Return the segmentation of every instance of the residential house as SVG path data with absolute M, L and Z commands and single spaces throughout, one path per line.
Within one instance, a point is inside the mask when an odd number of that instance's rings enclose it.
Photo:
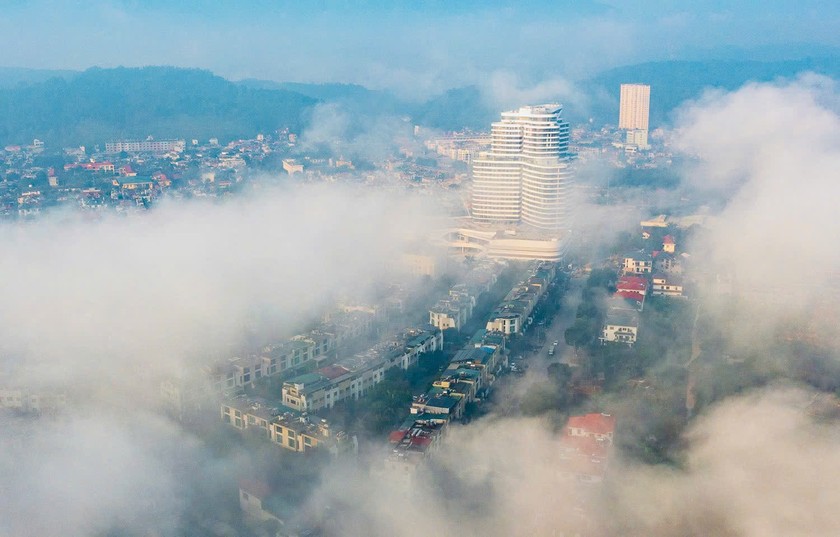
M 684 287 L 681 277 L 663 273 L 655 273 L 652 278 L 652 289 L 651 294 L 657 296 L 684 297 Z
M 447 420 L 437 416 L 412 416 L 398 429 L 389 434 L 389 441 L 392 447 L 386 462 L 387 467 L 408 473 L 415 469 L 419 463 L 425 460 L 435 451 L 439 448 L 447 427 Z
M 623 343 L 632 346 L 637 341 L 639 322 L 639 316 L 637 311 L 622 309 L 610 309 L 607 314 L 600 338 L 601 343 Z
M 676 243 L 674 238 L 671 234 L 663 236 L 663 251 L 667 253 L 674 254 L 675 252 Z
M 625 274 L 648 274 L 652 272 L 653 266 L 653 259 L 650 253 L 643 252 L 635 252 L 624 255 L 623 270 Z

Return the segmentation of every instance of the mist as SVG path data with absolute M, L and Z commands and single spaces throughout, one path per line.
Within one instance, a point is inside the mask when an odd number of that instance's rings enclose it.
M 828 317 L 818 346 L 830 352 L 818 357 L 780 337 L 779 330 L 819 304 L 837 305 L 836 276 L 840 270 L 836 250 L 824 241 L 840 234 L 834 214 L 839 122 L 835 82 L 808 74 L 770 84 L 750 84 L 732 93 L 712 92 L 682 108 L 669 135 L 689 165 L 681 168 L 682 182 L 673 192 L 647 192 L 625 203 L 600 205 L 578 200 L 579 218 L 600 245 L 610 244 L 621 230 L 638 230 L 638 218 L 647 216 L 638 202 L 660 196 L 663 204 L 688 194 L 699 204 L 706 198 L 726 201 L 685 248 L 702 277 L 695 285 L 703 326 L 702 345 L 719 330 L 729 338 L 722 348 L 701 348 L 700 365 L 692 371 L 705 398 L 697 417 L 686 420 L 669 464 L 647 465 L 625 449 L 653 418 L 650 406 L 669 404 L 655 386 L 643 397 L 628 389 L 589 402 L 581 411 L 605 411 L 617 416 L 619 444 L 610 460 L 609 476 L 601 486 L 589 487 L 563 476 L 557 416 L 509 418 L 494 414 L 466 426 L 452 425 L 442 449 L 424 471 L 409 481 L 383 467 L 384 453 L 373 455 L 363 468 L 340 466 L 328 474 L 311 504 L 310 517 L 329 506 L 347 514 L 345 525 L 329 534 L 348 535 L 542 535 L 736 536 L 831 535 L 840 532 L 834 513 L 840 506 L 831 481 L 840 464 L 836 449 L 840 434 L 832 380 L 826 379 L 827 389 L 801 373 L 804 362 L 825 361 L 819 370 L 836 372 L 837 345 L 831 327 L 837 323 L 837 308 L 817 310 Z M 514 400 L 543 380 L 544 373 L 529 374 L 507 389 Z M 732 290 L 722 294 L 711 282 L 732 276 Z M 602 184 L 597 165 L 586 183 Z M 742 356 L 756 356 L 745 368 Z M 665 377 L 669 370 L 650 372 Z
M 705 278 L 697 287 L 705 325 L 728 336 L 725 348 L 703 350 L 725 365 L 733 346 L 743 354 L 757 354 L 761 382 L 752 383 L 735 367 L 703 380 L 714 394 L 686 426 L 671 464 L 644 465 L 617 447 L 604 486 L 584 487 L 561 471 L 559 416 L 515 419 L 494 414 L 467 425 L 452 424 L 442 449 L 426 471 L 407 481 L 383 466 L 385 449 L 330 463 L 298 518 L 318 521 L 325 511 L 345 514 L 334 535 L 691 535 L 776 536 L 840 534 L 836 516 L 840 503 L 831 481 L 840 469 L 837 424 L 819 410 L 823 395 L 783 369 L 801 358 L 772 334 L 819 304 L 830 308 L 821 342 L 834 364 L 840 254 L 830 241 L 840 235 L 834 207 L 840 195 L 835 177 L 840 159 L 840 101 L 835 81 L 805 74 L 799 79 L 748 85 L 733 93 L 711 92 L 681 108 L 669 137 L 691 165 L 683 169 L 681 191 L 650 190 L 607 205 L 582 196 L 576 200 L 578 234 L 605 251 L 623 231 L 635 231 L 649 207 L 675 203 L 683 193 L 726 201 L 709 226 L 685 247 Z M 304 330 L 342 295 L 373 296 L 393 275 L 393 261 L 409 243 L 428 237 L 439 211 L 430 200 L 385 188 L 380 191 L 335 184 L 270 188 L 225 202 L 169 201 L 140 216 L 84 216 L 56 211 L 34 221 L 0 225 L 0 346 L 5 384 L 68 392 L 67 416 L 30 422 L 3 416 L 0 440 L 0 533 L 15 535 L 93 535 L 120 528 L 140 535 L 178 535 L 196 489 L 229 486 L 242 466 L 242 453 L 209 454 L 198 438 L 157 413 L 156 379 L 198 369 L 215 359 Z M 124 59 L 103 52 L 96 62 L 154 63 L 166 52 L 173 63 L 209 66 L 230 76 L 325 81 L 324 74 L 417 98 L 478 79 L 484 98 L 501 110 L 528 102 L 558 99 L 580 111 L 607 97 L 585 94 L 574 81 L 588 59 L 604 67 L 630 58 L 663 56 L 708 42 L 700 34 L 710 20 L 721 21 L 712 34 L 741 27 L 728 12 L 668 12 L 655 20 L 666 43 L 657 51 L 631 44 L 649 26 L 637 19 L 624 21 L 622 8 L 590 3 L 560 28 L 541 20 L 531 20 L 521 42 L 532 47 L 562 34 L 570 49 L 561 56 L 556 47 L 508 50 L 495 31 L 520 12 L 516 8 L 437 15 L 429 35 L 422 19 L 405 27 L 382 25 L 403 12 L 364 20 L 398 45 L 371 53 L 369 39 L 335 27 L 347 22 L 330 10 L 317 14 L 318 36 L 336 29 L 331 43 L 300 33 L 292 18 L 285 20 L 286 33 L 256 29 L 242 48 L 232 37 L 252 22 L 248 13 L 234 17 L 229 30 L 210 14 L 180 13 L 191 31 L 180 36 L 171 22 L 160 23 L 170 42 L 156 42 Z M 412 139 L 409 125 L 399 117 L 360 118 L 336 103 L 318 105 L 299 141 L 302 153 L 325 147 L 332 154 L 376 163 Z M 133 27 L 106 46 L 88 37 L 37 58 L 41 66 L 84 67 L 92 49 L 115 50 L 138 30 Z M 615 413 L 624 435 L 633 432 L 633 401 L 623 392 L 580 409 Z M 0 27 L 17 61 L 32 63 L 17 26 L 31 16 L 28 6 L 18 6 Z M 97 22 L 122 23 L 137 6 L 106 1 Z M 596 162 L 581 171 L 583 184 L 603 186 L 611 173 Z M 273 54 L 251 55 L 252 49 L 289 50 L 299 43 L 304 53 L 286 55 L 280 68 Z M 517 397 L 545 378 L 531 373 L 510 391 Z M 811 10 L 805 19 L 821 37 L 831 25 Z M 776 6 L 761 27 L 776 28 L 788 8 Z M 732 394 L 716 388 L 733 378 L 745 381 Z M 150 20 L 173 9 L 158 4 L 143 14 Z M 732 292 L 720 293 L 708 281 L 730 280 Z M 436 37 L 455 30 L 459 37 L 443 46 Z M 752 46 L 759 41 L 741 37 L 733 43 Z M 267 16 L 276 23 L 285 13 Z
M 678 58 L 713 57 L 762 48 L 780 58 L 789 43 L 816 43 L 824 48 L 840 46 L 835 30 L 837 7 L 816 0 L 795 5 L 780 1 L 763 3 L 761 17 L 755 17 L 753 5 L 664 5 L 659 2 L 636 3 L 632 6 L 599 2 L 535 2 L 454 5 L 432 1 L 418 5 L 398 5 L 369 2 L 320 6 L 261 2 L 248 8 L 194 2 L 172 3 L 105 0 L 86 5 L 68 5 L 47 0 L 14 2 L 7 6 L 0 27 L 0 42 L 7 54 L 7 64 L 41 68 L 85 69 L 93 65 L 108 67 L 118 66 L 169 65 L 208 68 L 230 79 L 259 78 L 281 81 L 324 82 L 355 82 L 372 88 L 393 90 L 404 97 L 420 99 L 453 87 L 478 83 L 494 72 L 515 72 L 518 77 L 539 81 L 560 78 L 579 79 L 597 71 L 627 63 Z M 156 39 L 147 39 L 148 28 L 154 28 Z M 119 33 L 102 30 L 119 27 Z
M 723 316 L 736 311 L 737 318 L 730 320 L 732 330 L 751 315 L 751 330 L 737 335 L 740 340 L 756 339 L 791 324 L 791 319 L 809 315 L 825 306 L 836 317 L 837 276 L 840 272 L 840 253 L 825 243 L 826 238 L 840 235 L 840 225 L 834 215 L 839 194 L 835 171 L 840 161 L 840 122 L 837 85 L 832 79 L 806 74 L 794 80 L 782 80 L 773 84 L 750 84 L 731 94 L 709 93 L 696 102 L 686 105 L 678 116 L 676 146 L 696 160 L 686 173 L 686 184 L 700 193 L 728 200 L 705 234 L 700 234 L 689 250 L 701 257 L 704 272 L 731 282 L 731 291 L 738 300 L 737 308 L 728 308 L 718 292 L 706 294 L 708 310 Z

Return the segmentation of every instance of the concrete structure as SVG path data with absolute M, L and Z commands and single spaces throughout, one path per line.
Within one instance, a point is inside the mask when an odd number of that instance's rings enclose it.
M 297 173 L 302 173 L 305 167 L 295 159 L 282 159 L 282 165 L 283 169 L 290 175 Z
M 178 152 L 183 152 L 185 148 L 185 140 L 145 140 L 143 141 L 124 141 L 106 142 L 105 147 L 105 153 L 136 152 L 151 152 L 160 153 L 173 151 Z
M 458 285 L 450 289 L 448 297 L 437 302 L 430 310 L 430 324 L 440 330 L 452 329 L 459 330 L 472 316 L 474 307 L 476 303 L 476 296 L 470 294 L 465 285 Z
M 299 411 L 313 412 L 323 408 L 331 408 L 338 402 L 348 398 L 357 399 L 366 395 L 371 388 L 383 380 L 385 371 L 393 367 L 407 369 L 417 363 L 421 354 L 438 350 L 443 348 L 443 333 L 439 330 L 427 330 L 411 329 L 390 340 L 380 343 L 367 351 L 340 361 L 335 365 L 324 367 L 314 372 L 293 378 L 283 384 L 282 391 L 283 404 Z
M 622 84 L 620 88 L 619 128 L 626 131 L 627 144 L 635 146 L 641 149 L 648 149 L 648 143 L 650 92 L 650 86 L 642 84 Z
M 501 121 L 491 124 L 491 152 L 481 153 L 473 162 L 471 215 L 474 221 L 497 224 L 512 224 L 521 222 L 539 229 L 559 230 L 568 228 L 568 199 L 572 176 L 570 167 L 569 140 L 569 124 L 561 119 L 562 106 L 557 104 L 526 106 L 514 111 L 503 112 Z
M 640 222 L 642 228 L 648 227 L 652 227 L 663 228 L 667 227 L 669 223 L 667 215 L 661 214 L 657 216 L 648 220 L 644 220 Z
M 625 141 L 628 146 L 634 146 L 640 149 L 647 149 L 650 147 L 648 141 L 648 131 L 641 129 L 634 129 L 632 130 L 627 130 Z
M 278 509 L 272 502 L 273 498 L 268 487 L 263 483 L 251 481 L 241 481 L 239 487 L 239 493 L 240 507 L 243 512 L 246 523 L 262 526 L 268 522 L 273 522 L 278 529 L 285 524 L 284 519 L 288 517 L 286 511 L 292 511 L 289 509 Z
M 507 229 L 503 230 L 493 229 L 477 229 L 470 227 L 461 227 L 445 231 L 443 239 L 451 254 L 466 255 L 484 255 L 496 259 L 560 261 L 565 251 L 567 235 L 559 231 L 550 234 L 532 233 L 528 230 Z
M 448 422 L 443 416 L 427 416 L 412 416 L 398 429 L 389 434 L 389 441 L 392 447 L 391 452 L 385 462 L 388 468 L 409 473 L 413 470 L 432 453 L 438 449 L 444 436 Z
M 684 287 L 682 281 L 678 276 L 662 273 L 655 273 L 652 278 L 652 290 L 651 294 L 655 296 L 663 296 L 680 297 L 684 296 Z
M 59 392 L 41 392 L 16 388 L 0 388 L 0 409 L 5 409 L 25 413 L 41 414 L 48 413 L 53 413 L 63 410 L 67 405 L 66 394 Z
M 503 302 L 498 305 L 490 315 L 485 330 L 500 332 L 506 335 L 517 334 L 523 332 L 529 327 L 532 320 L 531 315 L 534 308 L 555 276 L 556 266 L 550 263 L 542 263 L 534 268 L 529 278 L 516 286 L 514 286 Z
M 637 311 L 626 309 L 612 309 L 607 313 L 605 323 L 599 340 L 603 343 L 623 343 L 632 346 L 636 341 L 638 336 L 639 316 Z
M 653 258 L 649 253 L 643 252 L 633 252 L 625 255 L 623 261 L 623 270 L 625 274 L 650 274 L 653 269 Z
M 567 477 L 581 483 L 597 484 L 603 481 L 608 467 L 610 452 L 614 442 L 614 436 L 616 421 L 613 416 L 606 414 L 593 414 L 578 416 L 571 416 L 567 422 L 560 443 L 560 451 L 561 459 L 558 466 L 560 475 Z
M 337 453 L 339 448 L 349 437 L 343 432 L 333 434 L 327 420 L 283 406 L 272 406 L 262 400 L 253 399 L 229 398 L 221 403 L 220 411 L 222 421 L 242 431 L 249 431 L 270 440 L 275 444 L 291 451 L 306 452 L 319 447 L 327 449 L 333 453 Z
M 669 234 L 663 238 L 663 251 L 671 254 L 675 253 L 676 244 L 675 240 L 673 236 Z
M 601 414 L 593 413 L 580 416 L 570 416 L 565 427 L 565 434 L 574 437 L 590 437 L 611 446 L 613 444 L 616 422 L 615 417 L 608 414 L 600 413 Z

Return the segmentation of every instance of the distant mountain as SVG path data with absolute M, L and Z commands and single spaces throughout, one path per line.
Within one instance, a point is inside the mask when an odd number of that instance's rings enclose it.
M 611 102 L 604 102 L 591 112 L 599 123 L 617 123 L 618 113 L 618 100 L 620 84 L 636 82 L 649 84 L 651 88 L 650 122 L 652 126 L 662 126 L 671 120 L 672 112 L 687 100 L 699 97 L 705 89 L 716 88 L 734 90 L 749 82 L 766 82 L 781 78 L 790 78 L 807 71 L 818 73 L 834 78 L 840 78 L 840 56 L 824 58 L 811 58 L 798 60 L 762 62 L 758 61 L 675 61 L 643 63 L 608 70 L 581 84 L 589 92 L 615 96 Z
M 43 82 L 52 78 L 58 78 L 69 79 L 81 73 L 79 71 L 59 70 L 32 69 L 11 67 L 0 67 L 0 89 L 12 88 L 22 85 L 28 85 Z
M 282 83 L 255 79 L 245 79 L 237 83 L 247 87 L 265 89 L 282 89 L 302 94 L 326 103 L 338 103 L 345 110 L 368 118 L 380 115 L 410 116 L 413 123 L 441 130 L 458 130 L 466 127 L 480 129 L 487 128 L 498 111 L 491 110 L 487 107 L 478 87 L 474 86 L 454 88 L 420 103 L 403 100 L 388 91 L 372 90 L 356 84 L 346 84 L 332 83 L 316 84 L 289 82 Z
M 81 72 L 0 68 L 0 144 L 27 143 L 37 137 L 51 146 L 86 144 L 92 145 L 119 138 L 169 137 L 228 140 L 286 127 L 301 133 L 312 109 L 318 102 L 338 103 L 358 125 L 382 115 L 410 116 L 413 123 L 440 130 L 487 129 L 501 111 L 491 109 L 478 86 L 453 88 L 422 103 L 404 101 L 387 91 L 371 90 L 355 84 L 328 84 L 280 83 L 255 79 L 231 82 L 204 70 L 161 67 L 104 69 L 94 68 Z M 619 85 L 631 81 L 651 84 L 651 127 L 666 125 L 677 107 L 687 100 L 699 97 L 706 88 L 733 90 L 750 81 L 768 81 L 809 71 L 840 79 L 840 56 L 820 58 L 766 62 L 733 60 L 651 62 L 611 69 L 578 84 L 590 97 L 591 107 L 585 111 L 566 106 L 565 114 L 573 123 L 591 118 L 598 124 L 617 124 Z
M 440 95 L 412 108 L 412 118 L 414 123 L 442 130 L 459 130 L 465 128 L 485 130 L 489 128 L 490 123 L 498 118 L 499 111 L 490 109 L 483 97 L 479 88 L 474 85 L 460 88 L 451 89 Z
M 257 89 L 235 84 L 204 70 L 163 67 L 142 68 L 90 69 L 69 78 L 52 78 L 42 82 L 0 90 L 0 144 L 27 142 L 36 137 L 51 145 L 101 144 L 106 140 L 124 138 L 144 138 L 150 134 L 158 138 L 210 138 L 231 139 L 287 127 L 300 131 L 307 113 L 318 100 L 285 89 Z

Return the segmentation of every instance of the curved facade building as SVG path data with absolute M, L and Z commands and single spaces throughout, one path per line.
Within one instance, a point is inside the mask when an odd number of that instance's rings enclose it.
M 561 119 L 562 107 L 556 103 L 536 106 L 526 106 L 514 111 L 504 112 L 501 121 L 493 123 L 491 151 L 480 155 L 473 163 L 473 172 L 471 212 L 474 221 L 505 224 L 522 222 L 539 229 L 558 230 L 568 228 L 567 209 L 568 191 L 572 178 L 569 162 L 569 124 Z

